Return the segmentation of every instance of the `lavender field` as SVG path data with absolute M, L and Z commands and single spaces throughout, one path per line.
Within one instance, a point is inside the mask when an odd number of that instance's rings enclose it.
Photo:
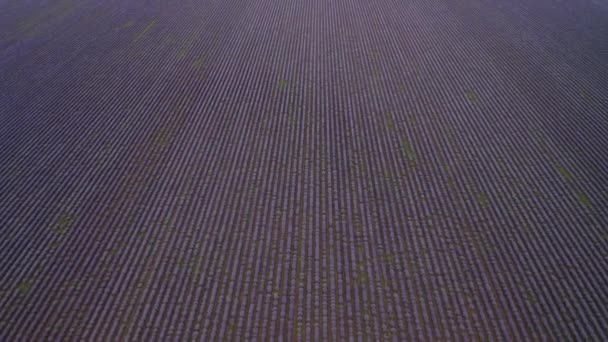
M 268 340 L 301 341 L 367 340 L 380 341 L 608 341 L 608 0 L 49 0 L 0 0 L 0 341 L 82 340 L 167 341 Z

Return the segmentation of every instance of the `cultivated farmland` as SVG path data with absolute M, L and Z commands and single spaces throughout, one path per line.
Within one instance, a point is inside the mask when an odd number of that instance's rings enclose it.
M 473 341 L 608 340 L 608 2 L 601 0 L 178 0 L 38 0 L 32 1 L 0 0 L 0 341 L 51 340 L 268 340 Z

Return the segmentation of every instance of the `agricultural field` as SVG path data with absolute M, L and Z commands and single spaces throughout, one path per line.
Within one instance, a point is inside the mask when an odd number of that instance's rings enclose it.
M 604 0 L 110 0 L 0 0 L 0 341 L 80 340 L 199 341 L 234 340 L 337 341 L 608 341 L 608 2 Z

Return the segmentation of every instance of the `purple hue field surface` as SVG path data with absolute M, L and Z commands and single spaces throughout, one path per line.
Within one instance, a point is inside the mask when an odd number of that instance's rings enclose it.
M 608 341 L 608 0 L 71 0 L 0 0 L 0 340 L 281 340 L 466 341 Z

